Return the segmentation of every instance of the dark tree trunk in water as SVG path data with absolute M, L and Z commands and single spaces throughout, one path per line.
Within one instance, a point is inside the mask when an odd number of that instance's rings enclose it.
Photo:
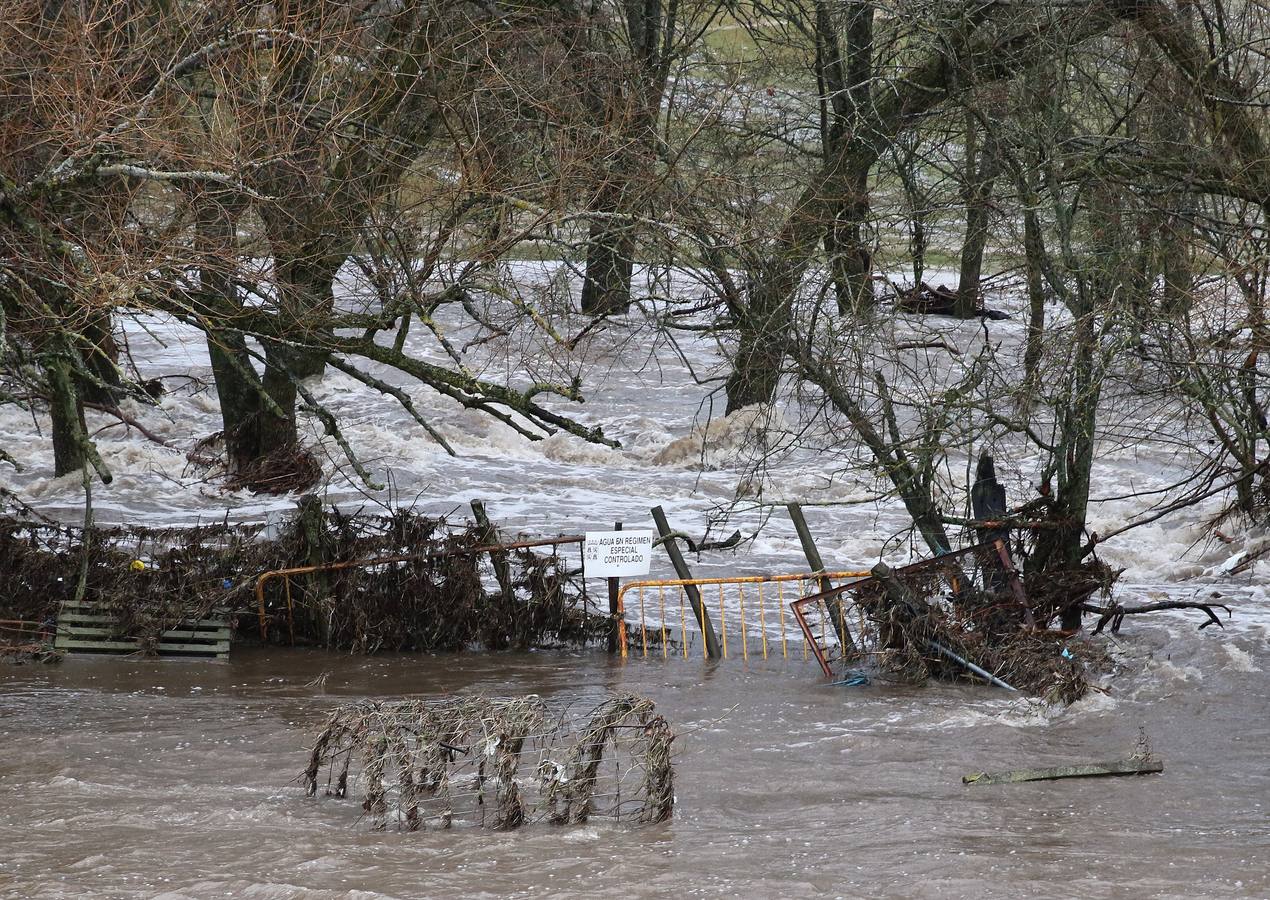
M 266 366 L 260 385 L 273 404 L 261 403 L 259 419 L 259 455 L 263 457 L 292 448 L 298 443 L 296 412 L 297 391 L 293 380 L 322 376 L 330 352 L 320 348 L 331 334 L 330 317 L 334 308 L 333 280 L 346 255 L 319 237 L 309 243 L 286 241 L 274 241 L 276 284 L 278 295 L 278 315 L 295 341 L 320 345 L 316 348 L 285 346 L 269 340 L 265 342 Z M 301 252 L 291 252 L 295 246 L 308 248 Z
M 54 475 L 58 477 L 80 470 L 87 464 L 85 441 L 86 430 L 82 404 L 72 376 L 71 364 L 64 356 L 57 355 L 46 358 L 44 366 L 48 387 L 54 456 Z
M 329 319 L 334 309 L 333 281 L 346 255 L 314 250 L 312 255 L 290 257 L 279 253 L 275 263 L 277 274 L 281 314 L 287 319 L 298 339 L 318 344 L 330 333 Z M 328 352 L 320 349 L 288 348 L 285 354 L 290 373 L 296 378 L 303 379 L 321 376 L 324 372 Z
M 262 408 L 260 419 L 260 450 L 262 456 L 294 447 L 298 442 L 296 411 L 296 401 L 297 393 L 291 373 L 296 362 L 293 351 L 269 342 L 266 346 L 267 363 L 262 381 L 262 387 L 277 409 Z
M 587 253 L 585 275 L 581 297 L 582 312 L 591 315 L 615 315 L 625 313 L 631 301 L 631 280 L 633 269 L 633 238 L 629 226 L 612 220 L 591 222 Z M 610 211 L 617 211 L 615 205 Z
M 972 318 L 978 309 L 983 258 L 989 231 L 989 203 L 998 168 L 998 155 L 988 141 L 980 147 L 980 129 L 976 118 L 967 110 L 965 140 L 965 180 L 963 192 L 966 208 L 966 227 L 961 256 L 956 308 L 958 318 Z
M 727 400 L 726 413 L 730 414 L 751 404 L 771 402 L 779 385 L 784 353 L 784 346 L 789 326 L 790 307 L 783 291 L 766 291 L 764 275 L 750 278 L 749 301 L 740 320 L 738 348 L 725 387 Z
M 119 348 L 113 336 L 113 319 L 110 311 L 93 314 L 84 325 L 82 332 L 91 345 L 86 349 L 85 368 L 94 377 L 77 379 L 80 393 L 83 399 L 90 402 L 111 406 L 117 404 L 124 396 L 123 380 L 118 370 Z
M 860 0 L 849 0 L 847 5 L 846 46 L 844 53 L 830 5 L 824 0 L 818 0 L 816 7 L 817 74 L 821 95 L 821 126 L 823 153 L 826 160 L 836 157 L 868 106 L 872 69 L 874 4 Z M 862 161 L 837 173 L 832 183 L 834 218 L 828 226 L 824 241 L 840 314 L 851 315 L 869 310 L 873 306 L 872 254 L 864 239 L 863 225 L 870 213 L 868 182 L 871 162 Z
M 1029 208 L 1023 212 L 1026 281 L 1029 301 L 1029 314 L 1024 362 L 1025 381 L 1030 385 L 1035 385 L 1042 353 L 1042 345 L 1045 329 L 1045 299 L 1043 277 L 1043 266 L 1044 250 L 1039 222 L 1035 210 Z
M 663 56 L 663 38 L 666 21 L 673 22 L 677 15 L 679 0 L 670 0 L 663 9 L 663 0 L 627 0 L 623 3 L 630 54 L 630 78 L 623 80 L 617 90 L 626 90 L 634 109 L 622 135 L 622 146 L 607 174 L 610 184 L 603 190 L 594 208 L 598 213 L 634 214 L 642 212 L 646 201 L 640 198 L 639 183 L 655 163 L 656 129 L 669 68 Z M 631 301 L 631 282 L 635 244 L 634 223 L 614 218 L 591 221 L 581 302 L 583 312 L 592 315 L 624 314 Z M 594 93 L 593 98 L 598 113 L 603 114 L 606 98 Z
M 1092 463 L 1094 456 L 1097 409 L 1100 397 L 1101 379 L 1095 370 L 1098 337 L 1091 303 L 1083 299 L 1072 312 L 1076 313 L 1072 370 L 1064 398 L 1060 400 L 1058 436 L 1055 445 L 1054 471 L 1056 476 L 1054 500 L 1048 515 L 1050 527 L 1039 530 L 1035 550 L 1029 562 L 1029 569 L 1041 573 L 1042 577 L 1060 578 L 1080 567 L 1084 556 L 1084 534 L 1090 496 Z M 1061 610 L 1061 625 L 1064 630 L 1075 631 L 1081 626 L 1080 604 L 1072 604 Z
M 239 472 L 262 456 L 260 431 L 262 410 L 261 384 L 241 332 L 210 330 L 207 336 L 207 345 L 220 408 L 223 438 L 230 472 Z M 235 255 L 236 232 L 238 211 L 231 198 L 213 195 L 198 198 L 197 249 L 204 263 L 200 270 L 198 302 L 212 314 L 211 318 L 230 321 L 241 310 L 242 302 L 229 272 Z
M 260 425 L 261 410 L 260 385 L 246 349 L 246 342 L 240 334 L 227 332 L 212 332 L 207 339 L 208 350 L 220 405 L 224 442 L 231 472 L 239 471 L 261 456 Z

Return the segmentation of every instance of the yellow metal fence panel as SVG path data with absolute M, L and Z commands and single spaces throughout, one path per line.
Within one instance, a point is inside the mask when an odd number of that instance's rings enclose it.
M 644 658 L 659 653 L 664 660 L 675 654 L 688 659 L 691 641 L 700 640 L 703 657 L 707 654 L 703 637 L 706 617 L 718 623 L 723 657 L 750 658 L 751 632 L 755 637 L 755 651 L 767 660 L 778 643 L 781 658 L 790 659 L 790 620 L 785 609 L 787 602 L 818 591 L 824 580 L 842 581 L 868 577 L 868 571 L 817 572 L 711 578 L 639 581 L 627 583 L 620 588 L 618 596 L 620 650 L 624 659 L 633 652 Z M 685 589 L 690 586 L 698 587 L 701 599 L 701 621 L 693 614 Z M 806 661 L 810 655 L 807 636 L 799 630 L 794 633 L 801 645 L 801 658 Z M 657 602 L 655 611 L 646 601 L 645 590 L 657 589 Z M 795 585 L 794 597 L 790 597 L 785 588 L 786 583 Z M 637 602 L 627 609 L 627 598 L 632 591 Z M 631 641 L 630 627 L 638 627 L 638 639 Z M 766 588 L 768 584 L 777 584 L 774 599 Z M 717 586 L 717 596 L 700 588 Z M 668 604 L 667 591 L 675 592 Z M 679 647 L 673 647 L 677 636 Z

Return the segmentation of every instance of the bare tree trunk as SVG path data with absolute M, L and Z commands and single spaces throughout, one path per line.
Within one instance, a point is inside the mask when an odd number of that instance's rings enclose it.
M 789 329 L 790 308 L 787 296 L 782 293 L 764 290 L 767 279 L 759 273 L 750 278 L 749 299 L 740 318 L 738 347 L 726 384 L 726 410 L 729 414 L 751 404 L 771 402 L 779 385 L 785 345 Z
M 347 254 L 329 247 L 330 240 L 323 236 L 313 241 L 293 242 L 287 234 L 282 242 L 275 243 L 275 267 L 281 314 L 289 321 L 299 337 L 320 345 L 324 336 L 330 333 L 329 319 L 334 309 L 334 279 Z M 283 356 L 290 372 L 294 377 L 302 379 L 321 376 L 325 370 L 327 351 L 320 349 L 288 348 Z
M 625 0 L 624 7 L 631 60 L 631 83 L 624 85 L 634 107 L 628 132 L 617 136 L 623 147 L 608 174 L 609 182 L 595 207 L 598 212 L 621 215 L 641 212 L 643 204 L 636 189 L 646 169 L 655 160 L 656 128 L 668 74 L 667 43 L 675 37 L 671 32 L 678 9 L 678 0 L 670 0 L 664 10 L 662 0 Z M 630 304 L 636 227 L 630 222 L 607 219 L 593 221 L 590 226 L 581 305 L 584 313 L 594 315 L 623 314 Z
M 871 0 L 850 0 L 847 4 L 846 46 L 844 54 L 835 21 L 826 0 L 817 0 L 815 29 L 817 56 L 817 76 L 822 95 L 821 129 L 824 158 L 828 160 L 836 156 L 866 113 L 871 90 L 874 6 Z M 841 170 L 829 188 L 834 194 L 836 212 L 824 238 L 840 314 L 857 314 L 872 307 L 874 299 L 872 279 L 872 252 L 864 240 L 864 225 L 870 213 L 868 182 L 872 161 Z
M 225 448 L 230 470 L 238 472 L 262 455 L 260 431 L 261 415 L 261 387 L 247 351 L 245 340 L 240 333 L 219 331 L 207 334 L 207 345 L 220 406 Z
M 1054 502 L 1049 512 L 1050 528 L 1039 530 L 1035 550 L 1029 562 L 1029 571 L 1041 572 L 1044 577 L 1056 577 L 1079 566 L 1084 556 L 1084 534 L 1089 502 L 1095 437 L 1097 408 L 1100 397 L 1101 379 L 1096 375 L 1094 358 L 1097 344 L 1093 314 L 1086 312 L 1076 322 L 1073 367 L 1070 386 L 1060 411 L 1058 439 L 1054 450 L 1055 482 Z M 1061 626 L 1066 630 L 1074 630 L 1080 627 L 1081 611 L 1078 603 L 1061 610 Z
M 58 477 L 83 469 L 87 464 L 86 430 L 82 403 L 72 375 L 72 365 L 65 355 L 54 353 L 45 357 L 43 363 L 49 395 L 50 412 L 54 455 L 54 475 Z
M 966 206 L 966 228 L 961 254 L 959 280 L 954 313 L 960 318 L 967 319 L 973 317 L 978 306 L 983 257 L 989 232 L 989 218 L 991 194 L 999 169 L 999 156 L 992 144 L 991 136 L 981 134 L 981 127 L 969 107 L 966 112 L 965 145 L 965 180 L 963 186 L 963 195 Z
M 590 225 L 585 274 L 581 296 L 581 310 L 588 315 L 611 315 L 625 313 L 631 301 L 631 280 L 633 272 L 633 237 L 630 226 L 606 221 L 593 221 Z M 620 202 L 604 203 L 602 211 L 615 212 L 621 207 Z
M 223 437 L 229 469 L 237 473 L 261 456 L 262 387 L 241 333 L 230 330 L 208 330 L 206 342 L 219 402 Z M 197 303 L 210 312 L 209 321 L 232 322 L 242 309 L 242 302 L 232 276 L 235 266 L 237 225 L 239 210 L 232 196 L 213 193 L 197 197 L 196 249 L 201 262 Z
M 85 401 L 114 406 L 124 395 L 123 380 L 118 369 L 119 349 L 113 334 L 113 319 L 110 310 L 93 313 L 85 323 L 82 333 L 91 346 L 86 348 L 85 369 L 93 378 L 77 378 L 79 392 Z
M 1029 313 L 1024 360 L 1025 382 L 1030 385 L 1036 384 L 1043 347 L 1045 328 L 1045 295 L 1043 277 L 1044 261 L 1044 250 L 1041 230 L 1036 210 L 1032 208 L 1030 199 L 1023 213 L 1026 284 L 1029 302 Z

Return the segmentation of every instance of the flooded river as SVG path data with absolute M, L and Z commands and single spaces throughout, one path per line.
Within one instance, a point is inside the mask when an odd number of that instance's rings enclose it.
M 1173 620 L 1165 625 L 1132 625 L 1119 641 L 1124 672 L 1100 692 L 1061 712 L 981 687 L 831 687 L 800 661 L 769 664 L 621 661 L 599 654 L 550 653 L 361 658 L 302 651 L 238 651 L 225 663 L 76 658 L 57 666 L 0 667 L 0 891 L 5 897 L 340 898 L 485 896 L 1008 897 L 1270 897 L 1270 698 L 1265 689 L 1266 635 L 1257 629 L 1214 635 Z M 474 692 L 596 698 L 608 690 L 633 690 L 651 695 L 677 730 L 677 811 L 671 823 L 645 828 L 609 823 L 570 827 L 531 825 L 509 834 L 458 826 L 449 832 L 375 833 L 357 824 L 356 804 L 308 800 L 297 781 L 312 734 L 333 705 L 348 698 Z M 962 786 L 965 772 L 1119 758 L 1131 753 L 1141 725 L 1166 766 L 1163 775 L 996 786 Z M 324 670 L 330 674 L 323 688 L 304 686 Z
M 490 896 L 999 897 L 1270 897 L 1270 599 L 1264 586 L 1270 561 L 1231 575 L 1267 538 L 1256 530 L 1217 542 L 1209 532 L 1222 497 L 1161 520 L 1149 514 L 1195 467 L 1204 442 L 1173 409 L 1156 409 L 1128 389 L 1099 445 L 1089 527 L 1116 537 L 1098 545 L 1103 560 L 1125 572 L 1116 597 L 1129 603 L 1221 592 L 1235 611 L 1228 630 L 1195 631 L 1196 616 L 1130 617 L 1117 654 L 1125 668 L 1103 692 L 1059 712 L 982 687 L 829 687 L 810 664 L 615 661 L 599 653 L 366 658 L 237 648 L 224 664 L 76 658 L 57 666 L 0 667 L 0 894 L 6 897 L 339 898 Z M 401 387 L 461 454 L 452 460 L 391 401 L 334 372 L 312 390 L 341 419 L 348 442 L 389 489 L 375 492 L 351 481 L 315 419 L 304 423 L 327 465 L 322 498 L 348 510 L 394 504 L 461 519 L 471 498 L 483 497 L 504 533 L 539 536 L 649 522 L 649 507 L 663 504 L 675 528 L 720 539 L 738 528 L 747 539 L 740 550 L 692 560 L 697 576 L 800 571 L 805 557 L 780 504 L 801 500 L 829 568 L 866 568 L 882 558 L 899 565 L 924 552 L 907 540 L 910 521 L 838 421 L 791 402 L 772 415 L 751 409 L 721 419 L 703 377 L 721 372 L 719 348 L 685 335 L 681 349 L 604 331 L 565 358 L 558 346 L 544 350 L 543 373 L 585 374 L 587 405 L 564 408 L 622 441 L 618 451 L 559 434 L 536 442 L 407 380 Z M 529 827 L 504 835 L 470 827 L 444 832 L 372 833 L 356 822 L 356 805 L 307 800 L 297 779 L 316 728 L 341 699 L 472 692 L 596 698 L 608 689 L 648 693 L 679 732 L 677 814 L 664 826 Z M 143 377 L 168 378 L 159 407 L 128 405 L 162 445 L 93 412 L 89 422 L 116 480 L 93 490 L 98 521 L 169 525 L 289 515 L 295 500 L 231 492 L 188 465 L 191 442 L 222 427 L 200 335 L 171 321 L 144 316 L 124 324 Z M 963 773 L 1121 758 L 1132 753 L 1142 725 L 1166 767 L 1162 776 L 963 787 Z M 1007 434 L 988 445 L 956 448 L 939 478 L 951 497 L 964 497 L 977 452 L 992 449 L 1014 507 L 1033 498 L 1045 459 Z M 83 517 L 80 476 L 53 478 L 46 463 L 0 470 L 0 486 L 67 522 Z M 950 341 L 970 357 L 989 332 L 978 322 L 924 323 L 897 318 L 893 340 Z M 0 412 L 0 433 L 33 460 L 50 460 L 49 429 L 13 405 Z M 505 361 L 490 352 L 489 371 L 522 382 L 525 350 L 511 337 Z M 1021 357 L 1025 317 L 990 324 L 992 339 Z M 421 359 L 445 360 L 414 329 L 408 346 Z M 671 574 L 658 553 L 653 577 Z M 304 687 L 325 670 L 325 688 Z

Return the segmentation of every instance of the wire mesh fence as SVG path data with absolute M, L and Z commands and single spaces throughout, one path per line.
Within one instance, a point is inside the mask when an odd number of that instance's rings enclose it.
M 622 693 L 591 706 L 574 703 L 554 709 L 536 695 L 502 700 L 476 696 L 441 700 L 362 701 L 337 707 L 317 737 L 302 777 L 308 794 L 337 800 L 352 797 L 360 802 L 363 820 L 375 829 L 417 830 L 469 825 L 507 831 L 528 823 L 577 824 L 596 818 L 645 824 L 663 821 L 672 815 L 675 802 L 671 728 L 650 699 Z

